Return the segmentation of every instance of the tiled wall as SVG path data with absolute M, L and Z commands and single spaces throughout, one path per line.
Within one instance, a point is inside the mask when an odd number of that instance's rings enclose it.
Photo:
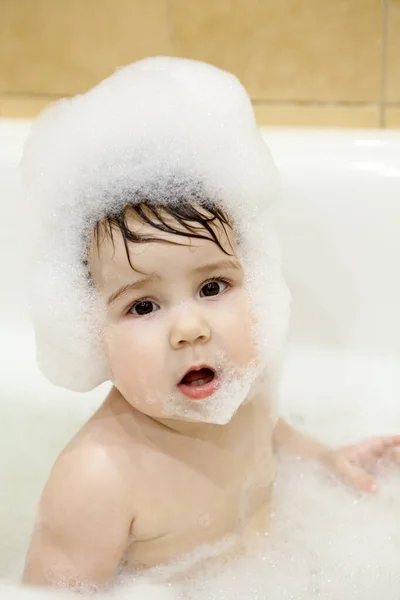
M 400 0 L 0 0 L 0 116 L 32 116 L 54 98 L 84 91 L 112 72 L 118 66 L 146 56 L 160 54 L 184 56 L 204 60 L 234 72 L 245 85 L 253 101 L 259 123 L 263 125 L 305 125 L 355 127 L 400 127 Z

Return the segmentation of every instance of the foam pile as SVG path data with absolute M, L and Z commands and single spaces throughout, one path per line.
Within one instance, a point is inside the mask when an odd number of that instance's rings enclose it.
M 271 316 L 260 339 L 269 339 L 271 356 L 276 356 L 288 314 L 288 294 L 280 279 L 280 261 L 275 240 L 267 232 L 267 208 L 276 196 L 276 173 L 267 148 L 257 129 L 251 103 L 243 87 L 234 76 L 204 63 L 182 59 L 160 57 L 143 60 L 118 70 L 110 77 L 83 95 L 61 101 L 50 107 L 37 119 L 26 145 L 21 166 L 28 199 L 26 210 L 30 239 L 29 247 L 30 301 L 36 334 L 38 363 L 45 375 L 55 384 L 82 391 L 91 389 L 110 377 L 100 342 L 102 308 L 96 295 L 87 284 L 87 270 L 84 264 L 89 231 L 99 219 L 124 207 L 127 201 L 165 203 L 191 199 L 218 202 L 227 210 L 237 225 L 244 262 L 248 265 L 254 287 L 254 305 Z

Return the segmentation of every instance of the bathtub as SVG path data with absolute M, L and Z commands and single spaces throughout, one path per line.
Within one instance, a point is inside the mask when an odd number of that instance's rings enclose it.
M 271 219 L 281 239 L 284 271 L 293 295 L 291 324 L 281 394 L 282 412 L 298 425 L 332 444 L 350 442 L 361 436 L 400 431 L 400 132 L 268 129 L 263 131 L 281 175 L 281 199 L 271 210 Z M 2 275 L 0 305 L 0 465 L 1 497 L 0 580 L 13 581 L 19 577 L 39 495 L 55 456 L 104 397 L 109 386 L 105 384 L 92 392 L 83 395 L 56 388 L 47 382 L 36 367 L 33 334 L 27 307 L 22 272 L 22 257 L 26 244 L 20 222 L 21 210 L 19 201 L 22 195 L 17 169 L 23 143 L 29 129 L 29 121 L 0 120 L 0 193 L 1 211 L 0 266 Z M 400 519 L 393 526 L 400 537 Z

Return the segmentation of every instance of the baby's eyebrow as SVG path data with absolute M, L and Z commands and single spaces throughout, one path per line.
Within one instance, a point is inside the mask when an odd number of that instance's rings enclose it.
M 142 287 L 145 285 L 154 281 L 158 281 L 162 278 L 156 274 L 152 274 L 136 281 L 122 286 L 110 295 L 107 301 L 107 305 L 112 304 L 118 297 L 134 290 Z
M 240 265 L 237 261 L 233 260 L 224 260 L 206 264 L 195 268 L 192 272 L 197 274 L 201 274 L 205 272 L 211 271 L 215 271 L 221 269 L 232 269 L 239 270 L 241 269 Z

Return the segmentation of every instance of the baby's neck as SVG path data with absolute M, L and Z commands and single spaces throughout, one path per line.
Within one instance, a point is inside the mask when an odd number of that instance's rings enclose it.
M 236 414 L 229 423 L 222 425 L 210 423 L 198 422 L 192 422 L 175 419 L 152 418 L 153 421 L 171 430 L 188 437 L 200 439 L 208 439 L 220 434 L 222 430 L 230 428 L 233 420 L 235 419 L 242 407 L 240 407 Z

